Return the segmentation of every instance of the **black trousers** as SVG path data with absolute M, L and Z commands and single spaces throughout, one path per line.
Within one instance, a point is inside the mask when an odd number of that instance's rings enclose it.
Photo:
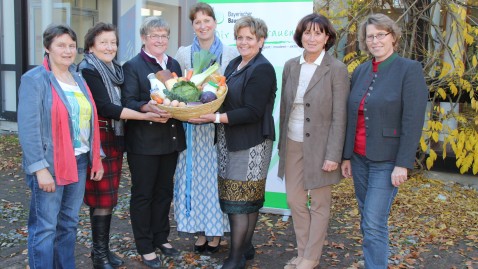
M 130 212 L 132 227 L 138 254 L 146 254 L 154 252 L 156 247 L 162 244 L 167 243 L 170 230 L 169 215 L 171 204 L 173 197 L 173 178 L 177 164 L 178 152 L 161 155 L 144 155 L 128 153 L 127 158 L 131 174 L 132 185 L 131 189 Z

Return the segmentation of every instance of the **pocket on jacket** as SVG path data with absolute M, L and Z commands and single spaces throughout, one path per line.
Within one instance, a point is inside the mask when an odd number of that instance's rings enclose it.
M 400 137 L 400 129 L 394 128 L 383 128 L 383 133 L 381 134 L 385 137 Z

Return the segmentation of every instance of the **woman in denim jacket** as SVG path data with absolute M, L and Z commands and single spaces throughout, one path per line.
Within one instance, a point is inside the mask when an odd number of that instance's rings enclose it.
M 47 28 L 43 34 L 43 44 L 46 52 L 43 64 L 31 70 L 22 76 L 19 91 L 18 122 L 19 137 L 23 152 L 23 165 L 26 175 L 26 181 L 32 192 L 28 225 L 28 251 L 30 268 L 75 268 L 75 257 L 74 253 L 79 210 L 82 203 L 85 187 L 87 166 L 91 165 L 91 180 L 101 180 L 103 173 L 100 155 L 100 145 L 98 125 L 95 105 L 87 85 L 76 72 L 73 63 L 77 53 L 75 32 L 67 25 L 54 25 Z

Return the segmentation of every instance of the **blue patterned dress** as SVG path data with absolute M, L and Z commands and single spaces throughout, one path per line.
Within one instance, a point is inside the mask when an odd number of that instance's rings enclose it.
M 229 226 L 227 217 L 221 210 L 219 203 L 217 175 L 217 169 L 218 165 L 216 148 L 214 145 L 214 138 L 215 128 L 214 124 L 206 124 L 200 125 L 187 124 L 186 133 L 187 149 L 180 153 L 175 176 L 174 209 L 178 233 L 199 234 L 209 236 L 222 236 L 225 232 L 229 232 Z
M 180 153 L 175 175 L 174 200 L 174 214 L 177 225 L 178 234 L 183 235 L 192 235 L 221 236 L 230 231 L 227 215 L 222 212 L 219 204 L 218 183 L 218 165 L 216 144 L 214 144 L 215 130 L 214 124 L 207 124 L 197 125 L 185 123 L 187 149 Z M 182 69 L 191 68 L 191 46 L 180 47 L 176 55 L 175 59 L 179 62 Z M 237 49 L 235 48 L 224 46 L 223 51 L 221 65 L 221 72 L 222 74 L 230 60 L 238 55 Z

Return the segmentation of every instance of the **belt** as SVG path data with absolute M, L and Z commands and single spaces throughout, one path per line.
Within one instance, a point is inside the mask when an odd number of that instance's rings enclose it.
M 100 130 L 102 129 L 106 131 L 106 132 L 113 131 L 113 128 L 110 121 L 106 120 L 98 120 Z

